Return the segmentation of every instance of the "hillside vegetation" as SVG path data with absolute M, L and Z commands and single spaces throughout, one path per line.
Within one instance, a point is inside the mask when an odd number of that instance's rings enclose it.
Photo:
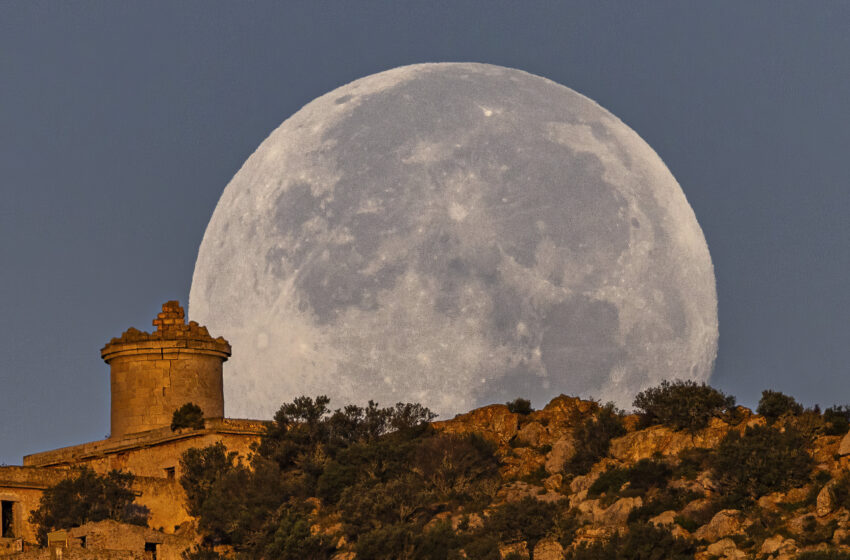
M 841 442 L 850 425 L 850 409 L 805 409 L 789 396 L 766 390 L 756 412 L 735 405 L 735 399 L 706 385 L 689 382 L 665 383 L 636 395 L 634 414 L 625 414 L 612 406 L 560 395 L 537 412 L 524 400 L 481 408 L 447 421 L 434 422 L 430 411 L 416 404 L 331 409 L 327 397 L 302 397 L 283 405 L 251 457 L 239 457 L 220 445 L 187 451 L 180 464 L 190 512 L 197 517 L 202 544 L 185 555 L 191 560 L 230 558 L 373 560 L 492 560 L 532 558 L 536 560 L 655 559 L 850 559 L 850 478 Z

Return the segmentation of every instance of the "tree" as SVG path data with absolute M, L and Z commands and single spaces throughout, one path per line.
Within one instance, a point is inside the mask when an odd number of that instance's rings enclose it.
M 743 435 L 733 431 L 724 438 L 709 461 L 713 477 L 720 485 L 724 494 L 732 504 L 737 506 L 746 501 L 777 491 L 784 491 L 803 484 L 807 481 L 812 468 L 813 461 L 807 450 L 806 440 L 792 428 L 787 428 L 783 431 L 767 426 L 754 426 L 747 428 Z
M 174 431 L 181 428 L 204 429 L 204 414 L 200 406 L 190 402 L 183 405 L 175 411 L 172 416 L 171 430 Z
M 707 426 L 710 419 L 731 410 L 735 405 L 735 398 L 703 383 L 698 384 L 692 380 L 670 382 L 664 379 L 659 386 L 647 389 L 636 396 L 633 405 L 639 411 L 643 425 L 665 424 L 692 432 L 697 431 Z
M 526 497 L 519 501 L 508 502 L 493 511 L 486 521 L 485 530 L 499 535 L 500 541 L 507 542 L 526 541 L 529 548 L 533 549 L 537 542 L 549 534 L 555 528 L 555 522 L 564 506 L 558 503 L 544 502 L 532 497 Z
M 37 509 L 31 512 L 30 523 L 37 526 L 36 533 L 40 544 L 46 544 L 47 533 L 56 530 L 76 527 L 86 523 L 109 519 L 125 523 L 146 526 L 149 513 L 148 508 L 134 503 L 135 495 L 130 488 L 134 480 L 133 474 L 112 470 L 106 475 L 99 475 L 86 466 L 76 471 L 75 475 L 47 488 L 42 495 Z
M 574 433 L 575 441 L 575 452 L 568 465 L 570 472 L 577 474 L 586 474 L 598 460 L 607 455 L 611 440 L 626 433 L 622 420 L 622 414 L 611 402 L 600 408 L 595 416 L 587 419 L 577 427 Z
M 223 443 L 218 442 L 205 448 L 191 448 L 184 452 L 180 460 L 181 472 L 180 483 L 186 492 L 188 511 L 192 516 L 200 516 L 204 500 L 208 498 L 214 484 L 239 466 L 236 452 L 228 452 Z
M 524 415 L 530 414 L 533 410 L 530 400 L 522 398 L 518 398 L 514 400 L 506 403 L 507 406 L 510 412 L 519 414 Z
M 273 558 L 281 560 L 325 560 L 330 558 L 334 548 L 329 537 L 319 534 L 313 534 L 310 529 L 311 523 L 308 513 L 304 507 L 290 507 L 283 508 L 278 514 L 279 520 L 263 549 L 262 558 Z
M 459 438 L 455 445 L 433 445 L 427 457 L 420 454 L 419 466 L 427 468 L 432 455 L 447 459 L 428 472 L 433 480 L 415 472 L 411 457 L 422 442 L 441 437 L 427 424 L 435 415 L 419 404 L 401 404 L 383 409 L 371 401 L 367 407 L 349 406 L 331 411 L 328 397 L 300 397 L 282 406 L 246 464 L 222 444 L 186 451 L 181 460 L 181 484 L 186 491 L 189 513 L 199 518 L 198 527 L 203 535 L 203 547 L 191 552 L 193 560 L 205 559 L 214 544 L 229 544 L 240 558 L 326 558 L 333 548 L 326 538 L 310 534 L 314 496 L 336 506 L 351 542 L 376 528 L 383 529 L 421 515 L 429 517 L 434 513 L 422 506 L 443 488 L 451 500 L 469 500 L 499 470 L 485 461 L 493 451 L 475 438 Z M 403 534 L 390 532 L 373 534 L 378 543 Z
M 758 414 L 764 416 L 770 424 L 783 416 L 797 416 L 803 413 L 803 406 L 797 402 L 794 398 L 777 391 L 768 390 L 764 390 L 756 410 Z
M 823 418 L 825 425 L 824 431 L 826 435 L 843 435 L 850 431 L 850 407 L 845 405 L 841 406 L 836 405 L 826 409 L 823 414 Z

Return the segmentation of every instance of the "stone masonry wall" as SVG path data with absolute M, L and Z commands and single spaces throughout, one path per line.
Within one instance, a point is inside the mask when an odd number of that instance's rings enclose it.
M 49 487 L 74 474 L 73 469 L 26 467 L 0 467 L 0 499 L 15 502 L 15 538 L 28 543 L 36 543 L 36 527 L 29 523 L 30 512 L 38 508 L 43 491 Z M 132 487 L 137 496 L 136 502 L 150 509 L 149 527 L 160 528 L 166 533 L 173 533 L 179 525 L 191 520 L 185 508 L 185 493 L 177 480 L 145 477 L 136 477 Z M 0 547 L 1 555 L 5 547 Z
M 249 453 L 251 445 L 259 440 L 268 423 L 260 421 L 227 419 L 206 419 L 204 430 L 162 428 L 119 439 L 109 439 L 31 455 L 24 458 L 24 465 L 31 466 L 58 467 L 88 466 L 102 475 L 113 469 L 130 471 L 133 475 L 167 479 L 169 472 L 165 469 L 174 468 L 174 478 L 178 480 L 181 474 L 179 463 L 180 455 L 190 448 L 201 448 L 221 442 L 231 451 L 235 451 L 246 458 Z
M 125 434 L 144 431 L 170 425 L 174 411 L 187 402 L 192 402 L 200 406 L 206 417 L 221 417 L 224 413 L 222 374 L 222 361 L 219 357 L 193 353 L 187 349 L 168 349 L 168 353 L 121 356 L 111 361 L 111 437 L 120 437 Z
M 14 502 L 14 532 L 16 538 L 22 538 L 26 542 L 36 542 L 35 531 L 28 521 L 30 512 L 38 507 L 43 490 L 61 481 L 67 476 L 69 471 L 56 469 L 44 469 L 15 466 L 0 467 L 0 500 Z

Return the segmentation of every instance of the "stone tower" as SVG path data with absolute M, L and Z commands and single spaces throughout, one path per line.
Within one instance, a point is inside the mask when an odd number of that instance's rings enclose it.
M 102 358 L 111 368 L 111 439 L 117 439 L 129 434 L 170 426 L 174 410 L 189 402 L 199 405 L 207 418 L 224 417 L 222 366 L 231 354 L 231 347 L 223 337 L 212 339 L 206 328 L 193 321 L 186 325 L 184 311 L 177 301 L 169 301 L 162 305 L 162 311 L 153 321 L 156 331 L 149 333 L 130 328 L 118 338 L 113 338 L 101 351 Z

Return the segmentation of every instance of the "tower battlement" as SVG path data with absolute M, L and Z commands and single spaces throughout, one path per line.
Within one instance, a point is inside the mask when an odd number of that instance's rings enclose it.
M 213 338 L 206 328 L 193 321 L 186 324 L 184 311 L 177 301 L 169 301 L 162 305 L 162 310 L 152 322 L 156 330 L 150 333 L 131 328 L 105 345 L 101 351 L 101 357 L 111 368 L 111 438 L 119 438 L 129 434 L 170 426 L 173 411 L 189 401 L 201 406 L 206 418 L 224 417 L 222 366 L 231 354 L 230 344 L 223 337 Z

